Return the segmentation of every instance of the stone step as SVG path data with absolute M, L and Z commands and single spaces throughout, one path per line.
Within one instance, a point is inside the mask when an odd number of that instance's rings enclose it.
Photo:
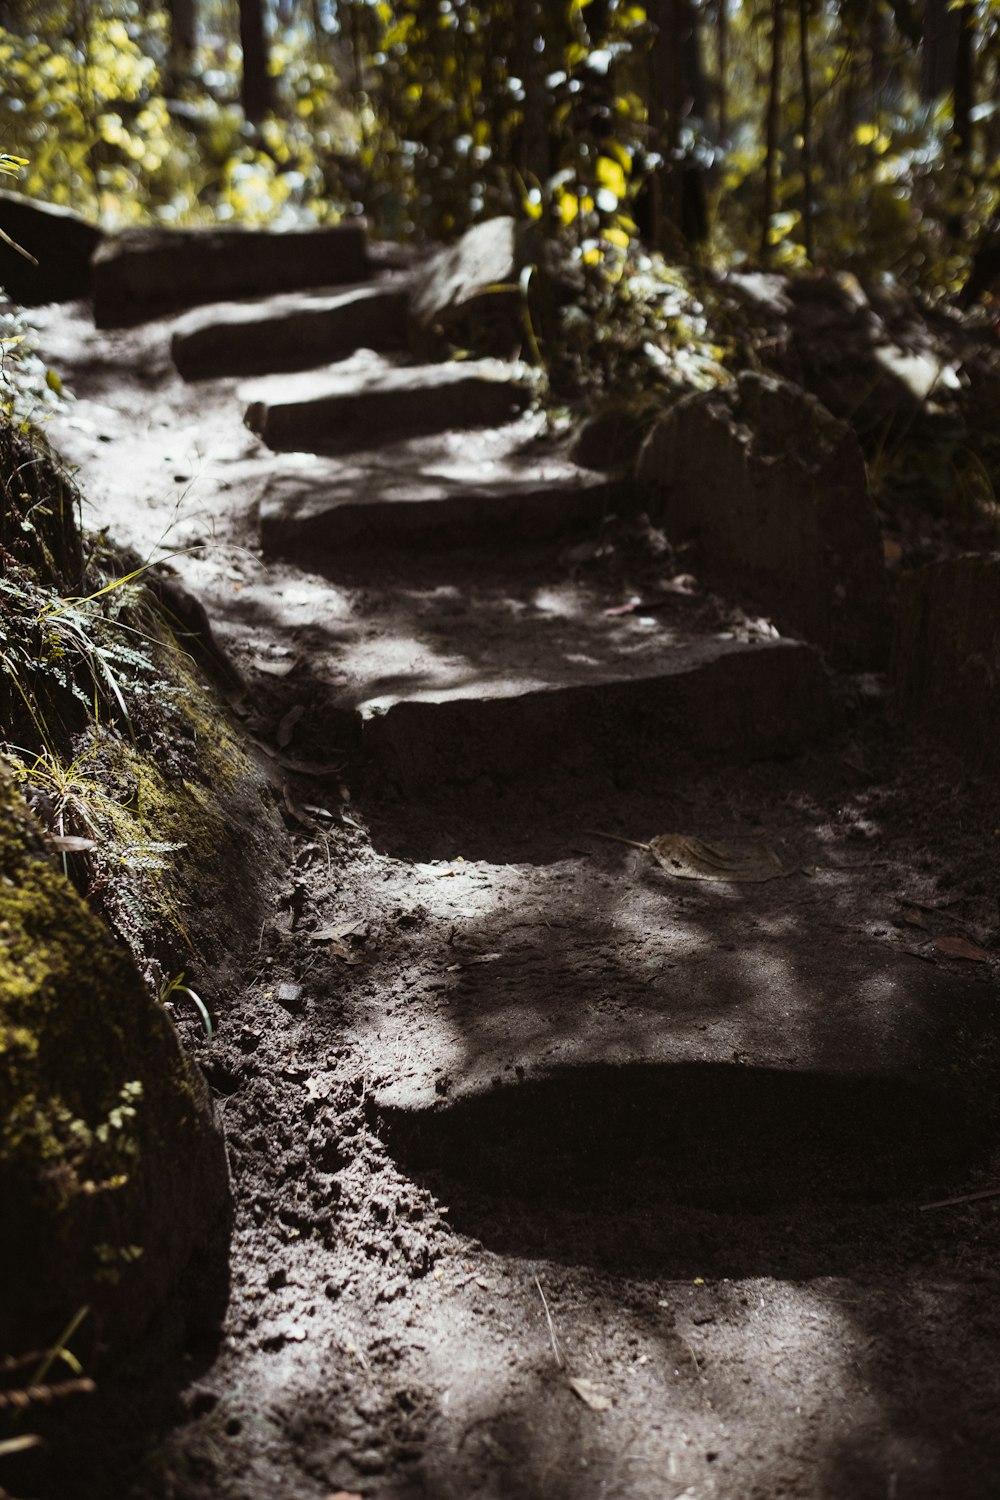
M 591 531 L 611 515 L 626 512 L 634 496 L 626 487 L 539 449 L 519 450 L 537 428 L 530 418 L 502 429 L 394 443 L 338 461 L 312 456 L 271 475 L 260 502 L 260 537 L 264 555 L 311 562 L 341 559 L 346 549 L 356 552 L 421 544 L 439 548 L 484 544 L 509 546 L 545 541 L 576 528 Z
M 4 237 L 0 241 L 0 286 L 11 299 L 25 306 L 62 302 L 89 297 L 91 289 L 91 258 L 103 239 L 101 230 L 68 208 L 30 200 L 17 192 L 0 190 L 0 229 Z
M 342 291 L 309 291 L 222 304 L 190 314 L 176 324 L 170 350 L 176 367 L 185 380 L 235 376 L 261 375 L 284 370 L 301 370 L 332 363 L 362 348 L 380 351 L 402 350 L 406 344 L 409 292 L 407 282 L 398 280 L 355 286 Z
M 360 281 L 369 274 L 366 234 L 362 224 L 346 223 L 330 226 L 278 230 L 240 226 L 211 226 L 180 229 L 146 228 L 128 230 L 105 240 L 95 253 L 92 266 L 93 316 L 98 327 L 130 326 L 177 310 L 210 302 Z
M 363 449 L 410 434 L 493 426 L 506 423 L 532 403 L 536 391 L 535 373 L 528 367 L 490 359 L 421 366 L 401 365 L 365 352 L 325 369 L 248 383 L 239 392 L 247 406 L 245 422 L 272 450 L 334 453 Z
M 720 755 L 738 759 L 787 754 L 830 726 L 830 700 L 819 656 L 797 642 L 701 638 L 629 622 L 565 622 L 557 616 L 495 618 L 490 639 L 464 639 L 461 612 L 438 639 L 426 624 L 402 641 L 386 635 L 345 655 L 344 670 L 357 673 L 360 692 L 353 706 L 360 715 L 366 764 L 400 791 L 413 794 L 442 782 L 464 783 L 486 777 L 504 786 L 546 779 L 558 766 L 568 775 L 599 769 L 628 777 L 673 755 Z M 377 676 L 380 658 L 388 669 Z M 545 601 L 558 612 L 559 600 Z
M 706 1208 L 763 1211 L 800 1198 L 866 1198 L 910 1193 L 967 1165 L 991 1138 L 982 1125 L 996 1081 L 991 1035 L 996 983 L 985 968 L 922 962 L 870 919 L 893 898 L 818 837 L 809 814 L 787 814 L 777 850 L 793 873 L 758 885 L 675 880 L 647 854 L 578 834 L 558 864 L 499 865 L 458 859 L 406 866 L 384 898 L 418 914 L 428 947 L 439 932 L 438 961 L 410 974 L 389 1008 L 371 1012 L 383 1073 L 375 1095 L 390 1143 L 412 1168 L 443 1173 L 438 1187 L 452 1206 L 459 1187 L 516 1198 L 565 1194 L 577 1209 L 591 1188 L 609 1198 L 626 1162 L 643 1159 L 652 1195 Z M 711 827 L 680 826 L 666 809 L 658 828 L 724 839 L 731 834 L 732 803 Z M 645 821 L 624 831 L 641 841 L 654 835 Z M 581 830 L 599 813 L 579 808 Z M 754 819 L 753 836 L 771 843 Z

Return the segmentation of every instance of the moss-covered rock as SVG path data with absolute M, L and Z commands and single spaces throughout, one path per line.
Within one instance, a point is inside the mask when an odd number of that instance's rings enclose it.
M 5 774 L 0 777 L 0 1203 L 0 1356 L 52 1341 L 82 1306 L 92 1307 L 91 1338 L 120 1343 L 138 1335 L 195 1254 L 224 1248 L 229 1208 L 229 1186 L 224 1144 L 202 1078 L 182 1053 L 166 1014 L 150 997 L 130 957 L 117 946 L 62 873 L 35 821 Z

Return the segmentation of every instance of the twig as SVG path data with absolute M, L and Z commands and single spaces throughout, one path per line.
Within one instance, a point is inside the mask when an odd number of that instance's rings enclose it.
M 919 1211 L 924 1212 L 985 1199 L 1000 1197 L 1000 1186 L 990 1189 L 978 1191 L 973 1193 L 954 1197 L 925 1204 L 919 1206 Z
M 35 256 L 18 243 L 12 238 L 2 229 L 0 229 L 0 239 L 19 255 L 25 259 L 36 268 L 39 263 Z
M 616 842 L 648 852 L 652 852 L 651 844 L 637 841 L 614 834 L 592 829 L 583 829 L 584 834 Z
M 562 1369 L 564 1362 L 555 1333 L 553 1322 L 546 1299 L 537 1275 L 534 1276 L 535 1282 L 541 1299 L 547 1322 L 551 1345 L 557 1368 Z

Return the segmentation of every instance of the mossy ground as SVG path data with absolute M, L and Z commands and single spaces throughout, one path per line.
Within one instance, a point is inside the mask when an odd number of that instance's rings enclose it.
M 82 1307 L 92 1309 L 78 1336 L 78 1348 L 123 1344 L 140 1332 L 198 1245 L 223 1246 L 229 1183 L 224 1151 L 203 1080 L 180 1049 L 159 995 L 172 975 L 210 964 L 222 945 L 212 926 L 218 894 L 245 863 L 267 869 L 270 792 L 236 738 L 210 681 L 175 634 L 139 568 L 98 540 L 76 534 L 77 495 L 48 453 L 7 430 L 0 437 L 3 494 L 2 707 L 0 786 L 0 1192 L 0 1283 L 9 1291 L 0 1305 L 0 1357 L 50 1345 Z M 255 923 L 264 880 L 240 917 Z

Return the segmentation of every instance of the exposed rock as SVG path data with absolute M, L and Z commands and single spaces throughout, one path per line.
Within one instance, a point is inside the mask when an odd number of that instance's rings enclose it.
M 348 223 L 332 226 L 284 230 L 235 226 L 182 229 L 145 228 L 127 231 L 104 242 L 93 259 L 94 318 L 99 327 L 126 326 L 181 308 L 209 302 L 359 281 L 369 274 L 364 227 L 359 224 Z
M 91 258 L 103 239 L 101 230 L 69 209 L 51 204 L 33 202 L 14 192 L 0 190 L 0 229 L 38 262 L 34 265 L 5 242 L 0 241 L 0 284 L 15 301 L 29 306 L 85 298 L 91 291 Z
M 489 353 L 506 354 L 517 341 L 521 296 L 517 283 L 520 267 L 516 220 L 510 217 L 498 217 L 474 226 L 455 243 L 439 252 L 416 276 L 411 301 L 413 337 L 418 353 L 430 352 L 431 347 L 458 333 L 459 327 L 481 321 L 495 321 Z
M 883 559 L 861 451 L 852 432 L 802 389 L 775 378 L 745 372 L 731 387 L 685 397 L 657 423 L 640 453 L 637 474 L 648 492 L 651 512 L 661 521 L 674 545 L 695 541 L 706 573 L 724 583 L 751 587 L 758 606 L 782 629 L 802 634 L 846 666 L 875 666 L 885 657 L 888 641 L 888 604 Z
M 889 430 L 907 432 L 915 419 L 939 421 L 954 407 L 960 379 L 955 364 L 942 354 L 942 343 L 916 302 L 907 295 L 884 288 L 866 291 L 854 275 L 791 277 L 759 273 L 729 273 L 723 285 L 754 329 L 751 339 L 756 353 L 770 371 L 805 387 L 836 416 L 849 423 L 866 447 L 884 444 Z
M 183 1055 L 166 1014 L 150 998 L 136 968 L 86 906 L 44 846 L 43 836 L 8 779 L 0 785 L 0 926 L 3 937 L 0 988 L 0 1277 L 6 1292 L 0 1303 L 0 1352 L 16 1354 L 50 1344 L 82 1306 L 93 1309 L 85 1342 L 123 1343 L 139 1335 L 195 1254 L 217 1255 L 216 1272 L 221 1275 L 228 1224 L 229 1182 L 224 1145 L 202 1077 Z
M 898 710 L 909 722 L 948 741 L 974 764 L 995 763 L 997 742 L 1000 735 L 1000 553 L 963 556 L 927 565 L 901 579 L 897 630 L 893 648 L 892 679 Z
M 631 464 L 635 453 L 652 426 L 664 411 L 664 401 L 657 396 L 629 400 L 625 399 L 611 400 L 592 413 L 581 426 L 570 453 L 573 461 L 585 467 L 603 472 L 610 472 Z
M 507 215 L 477 224 L 452 245 L 442 250 L 416 273 L 411 303 L 411 341 L 419 357 L 441 355 L 451 344 L 477 353 L 503 356 L 529 350 L 529 324 L 535 336 L 544 336 L 554 309 L 569 291 L 583 291 L 580 273 L 566 262 L 556 246 L 544 241 L 532 225 L 521 224 Z M 521 286 L 522 271 L 531 266 L 531 275 L 526 286 Z

